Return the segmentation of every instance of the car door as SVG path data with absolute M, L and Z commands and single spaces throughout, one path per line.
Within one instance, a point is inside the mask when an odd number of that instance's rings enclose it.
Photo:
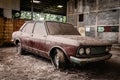
M 48 57 L 48 54 L 46 52 L 46 46 L 45 42 L 46 42 L 47 33 L 45 27 L 44 22 L 37 22 L 36 21 L 35 26 L 33 33 L 32 41 L 33 45 L 32 46 L 34 47 L 34 51 L 37 51 L 35 52 L 40 54 L 39 55 L 46 57 Z
M 30 50 L 32 49 L 30 49 L 31 47 L 30 39 L 32 36 L 33 29 L 34 25 L 34 22 L 27 22 L 21 31 L 21 39 L 20 37 L 22 45 L 22 46 L 27 49 Z

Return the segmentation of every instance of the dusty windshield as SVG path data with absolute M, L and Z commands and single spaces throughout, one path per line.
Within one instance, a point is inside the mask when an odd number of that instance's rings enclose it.
M 74 25 L 68 24 L 67 24 L 55 22 L 48 21 L 47 23 L 48 31 L 50 35 L 80 35 L 78 31 L 72 26 Z

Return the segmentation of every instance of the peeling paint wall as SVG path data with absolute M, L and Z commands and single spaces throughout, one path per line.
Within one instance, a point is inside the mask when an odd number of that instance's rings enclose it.
M 4 9 L 3 10 L 4 17 L 11 18 L 12 18 L 12 10 L 18 10 L 19 12 L 20 8 L 20 0 L 0 0 L 0 8 Z
M 114 10 L 110 10 L 110 11 L 99 12 L 98 15 L 98 20 L 97 24 L 100 25 L 112 25 L 112 26 L 120 24 L 119 23 L 119 10 L 115 10 L 114 12 Z
M 69 0 L 68 2 L 69 4 L 67 6 L 67 16 L 70 16 L 66 18 L 68 22 L 73 23 L 74 23 L 73 25 L 77 27 L 79 30 L 79 27 L 84 27 L 86 29 L 84 33 L 85 33 L 85 36 L 96 37 L 102 39 L 108 40 L 114 43 L 117 42 L 119 42 L 120 44 L 120 33 L 116 29 L 119 29 L 120 25 L 120 0 Z M 103 32 L 99 32 L 98 29 L 99 26 L 102 26 L 104 28 Z M 83 21 L 79 21 L 81 20 L 79 16 L 79 15 L 83 14 Z M 75 17 L 72 17 L 71 15 L 72 15 L 76 16 L 76 20 Z M 70 18 L 71 16 L 72 18 L 72 19 L 70 22 Z M 115 28 L 114 30 L 109 30 L 112 29 L 114 27 Z M 75 21 L 71 21 L 73 20 L 75 20 Z M 75 7 L 76 6 L 78 7 Z

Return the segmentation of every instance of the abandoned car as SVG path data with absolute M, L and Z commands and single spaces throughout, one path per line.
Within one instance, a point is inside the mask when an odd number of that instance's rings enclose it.
M 56 68 L 61 68 L 66 67 L 64 66 L 68 64 L 66 63 L 75 63 L 79 64 L 91 62 L 102 61 L 109 59 L 112 55 L 109 53 L 111 48 L 111 44 L 109 42 L 98 39 L 88 37 L 84 37 L 80 36 L 80 35 L 76 28 L 73 27 L 73 25 L 66 23 L 57 22 L 53 21 L 27 21 L 29 22 L 25 22 L 25 24 L 21 27 L 19 31 L 13 32 L 12 36 L 12 40 L 17 47 L 17 49 L 18 53 L 23 54 L 25 54 L 25 51 L 29 51 L 31 52 L 47 58 L 50 59 Z

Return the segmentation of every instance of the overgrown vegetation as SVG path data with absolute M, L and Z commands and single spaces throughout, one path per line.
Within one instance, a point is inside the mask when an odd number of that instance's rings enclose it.
M 66 16 L 60 15 L 51 14 L 45 13 L 33 12 L 33 20 L 44 20 L 55 21 L 62 22 L 66 22 Z M 31 12 L 25 11 L 21 11 L 21 19 L 31 19 Z

